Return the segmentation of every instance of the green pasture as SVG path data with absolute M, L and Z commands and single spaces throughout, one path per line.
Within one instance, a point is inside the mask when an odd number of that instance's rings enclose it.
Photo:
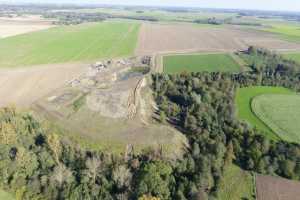
M 255 114 L 275 133 L 282 139 L 289 142 L 293 142 L 300 143 L 300 95 L 290 94 L 289 95 L 285 94 L 267 94 L 261 95 L 254 98 L 252 102 L 252 109 Z
M 291 53 L 283 54 L 283 55 L 285 58 L 293 60 L 300 64 L 300 52 L 294 52 L 296 53 Z
M 253 176 L 248 172 L 244 171 L 237 166 L 232 164 L 233 165 L 227 166 L 226 166 L 224 171 L 223 178 L 220 185 L 220 189 L 218 192 L 218 199 L 221 200 L 242 200 L 240 199 L 254 200 L 255 198 L 253 197 L 255 184 L 253 180 Z
M 262 121 L 254 114 L 251 107 L 251 103 L 253 99 L 257 96 L 265 94 L 295 94 L 290 90 L 285 88 L 279 87 L 254 86 L 252 87 L 239 88 L 236 93 L 235 102 L 237 110 L 237 114 L 238 118 L 246 122 L 260 130 L 267 137 L 274 140 L 279 140 L 280 138 Z
M 163 59 L 163 64 L 164 72 L 172 74 L 184 72 L 204 72 L 202 71 L 213 72 L 219 71 L 226 72 L 238 72 L 241 70 L 241 66 L 233 59 L 233 57 L 228 54 L 196 54 L 194 55 L 178 55 L 164 56 Z
M 7 67 L 26 66 L 42 64 L 60 63 L 82 61 L 90 61 L 102 58 L 118 57 L 132 55 L 136 46 L 139 28 L 139 23 L 111 22 L 103 22 L 101 23 L 92 23 L 70 26 L 62 26 L 53 28 L 46 30 L 21 35 L 7 38 L 0 40 L 0 67 Z
M 285 39 L 294 42 L 300 42 L 300 25 L 296 24 L 284 24 L 280 23 L 282 24 L 271 24 L 271 27 L 264 30 L 277 34 L 283 39 Z
M 10 194 L 1 189 L 0 190 L 0 200 L 15 200 L 15 198 Z

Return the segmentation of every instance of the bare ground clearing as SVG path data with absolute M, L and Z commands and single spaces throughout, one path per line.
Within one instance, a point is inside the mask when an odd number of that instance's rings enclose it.
M 111 60 L 103 61 L 90 66 L 86 72 L 72 80 L 66 85 L 44 96 L 35 102 L 32 106 L 37 115 L 50 120 L 65 130 L 70 137 L 82 144 L 95 147 L 101 149 L 119 153 L 124 151 L 128 145 L 134 147 L 135 151 L 138 152 L 145 148 L 161 149 L 165 156 L 172 158 L 176 158 L 181 156 L 187 144 L 185 136 L 176 130 L 165 125 L 158 124 L 152 117 L 153 110 L 150 104 L 150 96 L 152 93 L 144 80 L 146 75 L 140 71 L 145 67 L 149 67 L 151 63 L 143 64 L 144 59 L 136 58 L 128 58 L 130 59 Z
M 198 27 L 194 25 L 186 24 L 167 25 L 148 23 L 144 23 L 141 28 L 136 53 L 138 55 L 142 55 L 162 53 L 165 54 L 169 53 L 192 52 L 227 52 L 246 49 L 250 45 L 259 46 L 274 50 L 293 50 L 300 49 L 300 44 L 284 41 L 271 34 L 260 31 L 252 30 L 243 30 L 237 27 L 230 26 L 216 27 Z
M 299 198 L 300 196 L 300 182 L 296 181 L 291 181 L 286 179 L 268 176 L 266 176 L 258 175 L 256 179 L 257 196 L 257 200 L 294 200 Z
M 54 27 L 51 20 L 46 20 L 42 18 L 39 16 L 34 16 L 28 15 L 26 16 L 9 18 L 7 17 L 0 17 L 0 38 L 3 38 L 13 36 L 30 32 L 42 30 Z
M 18 69 L 0 69 L 0 107 L 14 104 L 17 106 L 28 107 L 35 101 L 56 89 L 63 86 L 69 80 L 82 74 L 87 68 L 86 64 L 57 64 L 51 65 L 38 66 L 30 68 Z

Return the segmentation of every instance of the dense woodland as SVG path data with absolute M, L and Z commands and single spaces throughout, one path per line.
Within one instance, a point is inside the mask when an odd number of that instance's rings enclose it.
M 190 145 L 182 159 L 175 162 L 166 159 L 156 151 L 136 155 L 132 154 L 118 155 L 83 149 L 67 139 L 61 137 L 60 131 L 49 125 L 42 124 L 36 120 L 30 114 L 17 112 L 14 108 L 5 108 L 0 111 L 0 187 L 8 191 L 16 193 L 17 199 L 65 199 L 138 200 L 194 200 L 217 199 L 217 193 L 222 176 L 224 167 L 232 162 L 247 170 L 252 170 L 259 173 L 282 176 L 287 178 L 300 180 L 300 145 L 270 141 L 248 125 L 239 121 L 235 115 L 234 99 L 236 88 L 254 85 L 284 86 L 299 91 L 300 89 L 299 69 L 296 63 L 289 61 L 262 49 L 249 48 L 242 56 L 246 59 L 253 70 L 237 74 L 221 73 L 185 73 L 177 75 L 153 74 L 153 86 L 154 96 L 159 108 L 158 114 L 161 123 L 169 123 L 183 132 L 188 139 Z

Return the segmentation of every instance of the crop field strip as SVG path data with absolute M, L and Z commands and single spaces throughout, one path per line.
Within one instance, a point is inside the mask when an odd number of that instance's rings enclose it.
M 210 72 L 219 71 L 224 71 L 237 72 L 241 71 L 241 67 L 236 61 L 230 54 L 229 54 L 210 53 L 212 54 L 200 54 L 180 55 L 176 55 L 164 56 L 163 60 L 163 64 L 164 72 L 172 74 L 186 71 L 187 72 L 201 72 L 206 71 Z
M 65 26 L 53 28 L 48 30 L 30 33 L 0 40 L 0 67 L 10 67 L 34 65 L 42 64 L 59 63 L 82 61 L 91 61 L 102 58 L 120 57 L 132 55 L 137 44 L 137 37 L 139 29 L 139 23 L 103 22 L 105 23 L 91 23 L 73 26 Z
M 238 88 L 236 95 L 235 100 L 237 111 L 237 115 L 239 119 L 249 123 L 251 125 L 262 131 L 262 135 L 263 134 L 270 139 L 277 141 L 281 139 L 262 121 L 253 113 L 251 105 L 252 100 L 256 97 L 260 95 L 269 94 L 295 94 L 290 90 L 285 88 L 279 87 L 256 86 L 255 86 L 252 87 Z
M 293 142 L 300 143 L 300 95 L 287 95 L 269 94 L 267 95 L 262 95 L 258 96 L 253 99 L 251 104 L 253 112 L 275 133 L 282 139 L 289 142 Z

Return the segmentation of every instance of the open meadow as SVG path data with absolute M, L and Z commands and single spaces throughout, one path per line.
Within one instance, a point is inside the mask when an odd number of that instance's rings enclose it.
M 15 199 L 12 195 L 12 194 L 6 192 L 1 189 L 0 190 L 0 200 L 15 200 Z
M 79 61 L 93 61 L 97 59 L 115 57 L 119 57 L 132 55 L 136 46 L 137 37 L 139 28 L 139 23 L 134 23 L 102 22 L 104 23 L 90 23 L 72 26 L 65 26 L 57 27 L 46 30 L 7 38 L 0 40 L 0 67 L 7 67 L 28 66 L 42 64 L 61 63 Z
M 300 53 L 298 52 L 293 53 L 295 52 L 291 53 L 287 53 L 283 54 L 284 58 L 290 59 L 296 61 L 294 62 L 300 63 Z
M 264 135 L 271 139 L 275 140 L 279 140 L 280 138 L 262 121 L 256 116 L 252 110 L 251 104 L 253 99 L 257 96 L 265 94 L 292 94 L 294 93 L 290 90 L 285 88 L 279 87 L 278 87 L 253 86 L 255 87 L 251 87 L 239 88 L 237 91 L 235 99 L 235 102 L 237 110 L 237 114 L 238 118 L 246 122 L 247 122 L 254 127 L 258 128 Z
M 219 71 L 226 72 L 228 71 L 233 72 L 238 72 L 241 70 L 241 66 L 233 59 L 230 54 L 195 54 L 193 55 L 176 55 L 164 56 L 163 61 L 163 68 L 164 73 L 175 74 L 173 73 L 190 72 L 204 72 L 202 71 L 213 72 Z
M 290 41 L 295 42 L 300 42 L 300 24 L 285 24 L 281 23 L 283 24 L 271 24 L 271 28 L 264 29 L 266 30 L 266 31 L 277 34 L 280 38 Z
M 300 143 L 300 95 L 290 95 L 268 94 L 264 94 L 266 95 L 261 95 L 254 98 L 251 105 L 252 109 L 256 116 L 260 119 L 275 133 L 282 139 L 286 141 Z
M 240 199 L 254 200 L 254 189 L 255 185 L 253 175 L 248 172 L 241 169 L 237 166 L 233 164 L 230 165 L 225 167 L 224 176 L 223 180 L 220 185 L 220 191 L 218 192 L 219 198 L 217 199 L 224 200 L 242 200 Z

